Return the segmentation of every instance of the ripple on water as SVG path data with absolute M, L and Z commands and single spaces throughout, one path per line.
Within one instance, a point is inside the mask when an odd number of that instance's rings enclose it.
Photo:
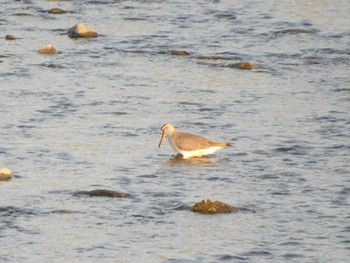
M 249 257 L 246 257 L 234 255 L 224 254 L 226 255 L 220 255 L 216 256 L 217 260 L 221 261 L 236 262 L 249 262 Z
M 1 220 L 0 227 L 0 232 L 4 230 L 10 229 L 14 229 L 20 232 L 24 232 L 30 234 L 37 234 L 38 232 L 24 228 L 19 225 L 17 225 L 16 220 L 22 217 L 26 219 L 34 217 L 40 214 L 36 211 L 32 209 L 26 209 L 18 207 L 12 206 L 2 206 L 4 207 L 0 207 L 0 216 Z
M 61 17 L 44 14 L 47 10 L 45 1 L 2 1 L 3 12 L 10 15 L 0 19 L 0 25 L 16 35 L 16 42 L 1 42 L 1 93 L 6 107 L 0 107 L 3 139 L 0 144 L 0 155 L 5 161 L 19 166 L 13 168 L 25 175 L 0 189 L 12 194 L 0 195 L 4 204 L 31 203 L 40 198 L 33 209 L 25 206 L 0 206 L 0 231 L 9 261 L 23 261 L 40 255 L 43 261 L 222 262 L 303 261 L 331 261 L 347 262 L 347 258 L 337 252 L 349 252 L 349 102 L 348 76 L 345 74 L 350 63 L 347 39 L 350 37 L 343 21 L 339 22 L 339 7 L 347 7 L 346 1 L 336 1 L 338 3 L 310 5 L 294 0 L 295 12 L 286 12 L 290 4 L 279 2 L 272 9 L 262 1 L 124 1 L 124 0 L 63 1 L 58 4 L 71 12 Z M 184 130 L 212 135 L 218 128 L 229 133 L 239 127 L 247 136 L 237 135 L 237 143 L 248 143 L 237 150 L 225 152 L 226 159 L 211 158 L 209 162 L 168 160 L 172 153 L 163 154 L 156 151 L 152 136 L 156 133 L 149 127 L 164 117 L 185 124 Z M 223 196 L 237 202 L 253 203 L 259 212 L 250 217 L 203 217 L 190 213 L 191 199 L 204 198 L 203 194 Z M 61 22 L 70 23 L 82 16 L 101 29 L 102 36 L 92 41 L 73 41 L 66 37 L 66 29 L 56 29 Z M 132 198 L 112 202 L 110 198 L 80 198 L 72 196 L 72 190 L 60 192 L 59 188 L 87 190 L 98 185 L 98 189 L 106 185 L 133 193 Z M 38 42 L 48 38 L 60 46 L 61 55 L 49 58 L 36 53 Z M 253 71 L 243 71 L 237 69 L 240 62 L 256 62 L 262 67 Z M 26 235 L 17 231 L 27 231 L 27 228 L 42 231 L 40 236 Z M 311 116 L 308 123 L 298 122 L 299 113 Z M 261 150 L 255 151 L 252 137 L 259 138 Z M 185 49 L 191 56 L 169 56 Z M 320 20 L 336 29 L 328 29 L 316 23 Z M 304 141 L 292 140 L 301 134 L 293 133 L 301 130 Z M 305 16 L 310 22 L 294 22 Z M 42 240 L 55 240 L 48 251 L 48 243 Z M 288 233 L 301 239 L 288 239 Z M 30 16 L 12 16 L 21 12 Z M 88 189 L 74 189 L 86 184 Z M 21 254 L 15 252 L 24 244 Z M 57 237 L 65 237 L 62 245 Z M 259 121 L 266 120 L 263 128 Z M 111 237 L 121 242 L 111 242 Z M 86 142 L 83 146 L 78 143 L 83 140 Z M 224 125 L 234 119 L 234 123 Z
M 307 146 L 295 144 L 296 145 L 288 146 L 284 146 L 275 148 L 274 151 L 277 153 L 282 153 L 294 155 L 308 155 L 310 152 L 314 147 Z

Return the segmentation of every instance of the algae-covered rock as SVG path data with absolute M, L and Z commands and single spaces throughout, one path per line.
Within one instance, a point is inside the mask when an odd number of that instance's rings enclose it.
M 204 199 L 204 200 L 194 205 L 191 210 L 194 212 L 196 212 L 204 214 L 208 214 L 227 213 L 231 213 L 240 211 L 242 209 L 228 205 L 219 201 L 213 201 L 208 199 Z

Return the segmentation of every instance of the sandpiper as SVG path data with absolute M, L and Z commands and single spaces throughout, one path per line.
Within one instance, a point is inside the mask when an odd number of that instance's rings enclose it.
M 200 157 L 204 155 L 212 154 L 218 150 L 231 146 L 232 144 L 228 143 L 214 142 L 200 136 L 182 132 L 177 130 L 172 124 L 166 124 L 161 127 L 162 135 L 158 147 L 160 147 L 163 141 L 167 135 L 171 146 L 177 153 L 181 154 L 183 159 L 187 159 L 191 157 Z

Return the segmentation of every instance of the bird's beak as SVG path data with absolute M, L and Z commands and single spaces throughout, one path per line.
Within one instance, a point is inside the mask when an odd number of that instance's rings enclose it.
M 161 145 L 166 136 L 163 130 L 162 134 L 158 147 L 158 149 Z

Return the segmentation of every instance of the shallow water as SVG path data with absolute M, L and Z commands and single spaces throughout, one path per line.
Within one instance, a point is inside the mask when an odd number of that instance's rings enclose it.
M 284 262 L 347 262 L 350 255 L 350 157 L 350 48 L 349 1 L 328 2 L 280 1 L 249 2 L 229 1 L 42 1 L 1 2 L 0 78 L 1 106 L 0 166 L 7 166 L 14 170 L 15 176 L 10 182 L 0 182 L 0 258 L 2 262 L 176 262 Z M 165 122 L 172 122 L 180 129 L 221 141 L 234 142 L 234 147 L 223 150 L 202 161 L 178 161 L 171 158 L 174 153 L 166 141 L 159 150 L 160 128 Z M 206 197 L 251 210 L 239 213 L 209 216 L 192 213 L 190 207 Z M 86 40 L 71 40 L 66 35 L 67 29 L 79 22 L 83 22 L 99 31 L 99 38 Z M 75 196 L 73 192 L 106 189 L 128 193 L 131 197 L 121 199 Z M 40 56 L 37 52 L 44 44 L 53 44 L 61 53 L 54 56 Z M 259 68 L 251 70 L 239 70 L 234 64 L 248 61 Z M 60 15 L 47 14 L 48 9 L 58 7 L 70 12 Z M 170 56 L 169 50 L 186 50 L 190 56 Z M 18 37 L 16 41 L 5 41 L 5 33 Z

